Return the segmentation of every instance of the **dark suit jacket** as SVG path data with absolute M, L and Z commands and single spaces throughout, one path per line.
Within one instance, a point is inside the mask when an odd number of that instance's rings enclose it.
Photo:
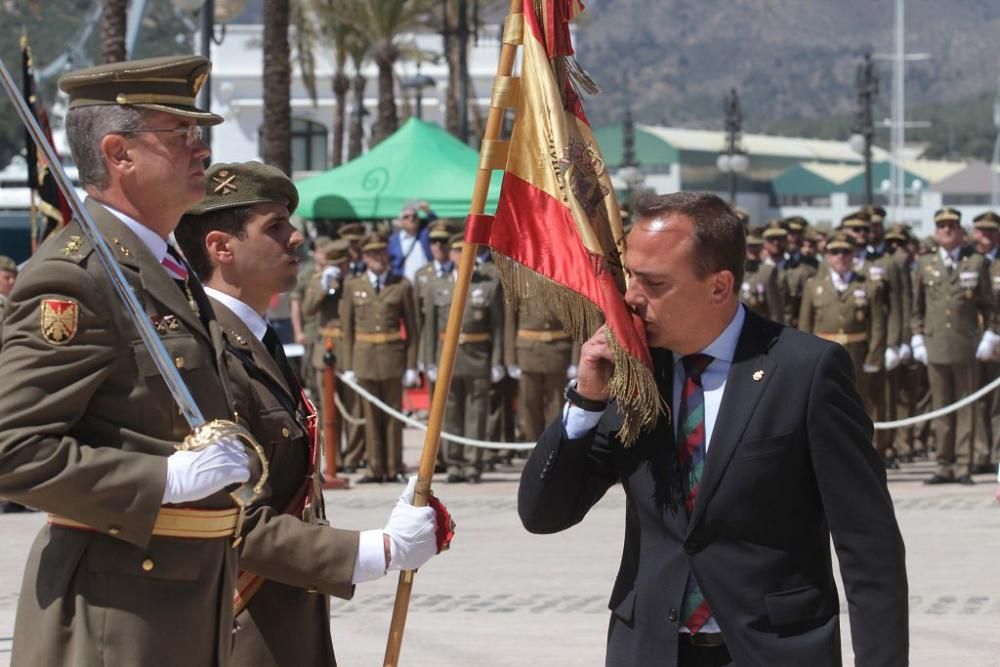
M 613 483 L 622 482 L 627 496 L 625 543 L 620 568 L 611 597 L 607 665 L 676 665 L 679 618 L 686 580 L 693 569 L 737 665 L 816 667 L 841 664 L 839 602 L 831 566 L 830 536 L 836 547 L 847 594 L 857 665 L 905 665 L 908 652 L 907 585 L 903 547 L 886 484 L 884 468 L 871 446 L 872 426 L 856 393 L 850 360 L 844 348 L 747 313 L 711 440 L 696 506 L 689 518 L 681 498 L 672 423 L 663 417 L 654 431 L 626 450 L 615 437 L 621 418 L 610 408 L 595 430 L 578 440 L 569 441 L 559 420 L 544 433 L 522 473 L 518 508 L 524 526 L 533 533 L 554 533 L 578 523 Z M 666 350 L 653 350 L 661 393 L 669 403 L 672 397 L 672 355 Z

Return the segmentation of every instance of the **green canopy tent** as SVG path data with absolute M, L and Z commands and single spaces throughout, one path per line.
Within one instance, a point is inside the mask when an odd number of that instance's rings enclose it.
M 411 117 L 402 127 L 367 153 L 337 168 L 302 180 L 296 183 L 301 198 L 295 215 L 312 219 L 381 219 L 395 217 L 409 200 L 425 200 L 439 217 L 463 218 L 468 214 L 479 158 L 478 153 L 449 134 L 437 125 Z M 487 214 L 495 210 L 503 173 L 494 171 L 486 206 Z

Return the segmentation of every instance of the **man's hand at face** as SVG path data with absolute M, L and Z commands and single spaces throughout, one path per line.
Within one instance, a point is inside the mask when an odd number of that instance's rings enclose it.
M 577 367 L 577 392 L 585 398 L 597 401 L 605 401 L 609 399 L 608 385 L 614 370 L 614 354 L 607 341 L 608 330 L 605 324 L 599 328 L 592 337 L 583 344 L 581 348 L 579 363 Z

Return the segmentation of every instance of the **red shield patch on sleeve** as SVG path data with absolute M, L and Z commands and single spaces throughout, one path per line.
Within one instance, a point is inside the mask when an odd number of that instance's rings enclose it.
M 64 344 L 70 341 L 77 333 L 79 306 L 75 301 L 67 300 L 46 299 L 41 302 L 41 332 L 44 338 L 51 343 L 58 344 Z

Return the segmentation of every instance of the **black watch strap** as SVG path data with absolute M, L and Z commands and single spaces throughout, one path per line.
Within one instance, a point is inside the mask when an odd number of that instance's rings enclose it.
M 581 395 L 577 390 L 577 381 L 574 379 L 567 384 L 564 393 L 565 398 L 570 404 L 574 406 L 590 412 L 602 412 L 608 407 L 608 400 L 596 400 L 587 398 Z

